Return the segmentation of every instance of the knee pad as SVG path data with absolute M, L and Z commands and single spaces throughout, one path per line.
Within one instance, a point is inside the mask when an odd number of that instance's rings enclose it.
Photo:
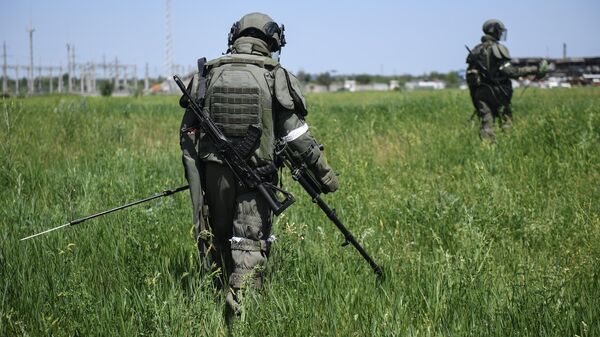
M 262 274 L 272 242 L 275 240 L 272 235 L 268 240 L 255 240 L 238 237 L 231 238 L 231 251 L 234 264 L 234 270 L 230 277 L 230 286 L 234 288 L 244 288 L 248 286 L 252 286 L 260 288 L 262 285 Z

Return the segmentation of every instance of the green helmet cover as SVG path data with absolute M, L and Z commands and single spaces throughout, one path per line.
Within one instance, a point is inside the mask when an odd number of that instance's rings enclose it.
M 235 40 L 242 36 L 252 36 L 263 40 L 269 44 L 269 48 L 273 52 L 279 51 L 286 44 L 284 32 L 284 25 L 279 26 L 271 17 L 265 14 L 256 12 L 245 15 L 238 21 L 232 25 L 228 38 L 228 45 L 232 46 Z
M 506 34 L 507 30 L 503 23 L 499 20 L 495 19 L 492 19 L 485 21 L 482 27 L 483 32 L 488 35 L 492 36 L 498 40 L 505 40 L 506 38 Z

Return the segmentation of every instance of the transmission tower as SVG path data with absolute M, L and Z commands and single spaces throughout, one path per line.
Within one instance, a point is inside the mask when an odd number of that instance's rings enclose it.
M 172 32 L 171 9 L 171 0 L 165 0 L 166 11 L 165 9 L 166 20 L 165 25 L 166 23 L 165 48 L 165 55 L 166 59 L 165 60 L 166 72 L 167 78 L 170 78 L 174 72 L 173 65 L 174 65 L 173 56 L 173 47 Z

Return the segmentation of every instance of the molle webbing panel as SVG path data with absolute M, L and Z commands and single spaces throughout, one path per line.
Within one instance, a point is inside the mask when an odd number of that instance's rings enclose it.
M 245 137 L 249 125 L 256 124 L 260 124 L 260 115 L 261 111 L 260 104 L 260 89 L 256 87 L 214 87 L 212 91 L 210 113 L 213 119 L 227 137 Z

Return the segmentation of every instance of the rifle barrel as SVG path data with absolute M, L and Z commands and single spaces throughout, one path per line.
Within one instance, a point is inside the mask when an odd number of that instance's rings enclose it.
M 353 246 L 369 264 L 380 280 L 383 278 L 383 272 L 381 268 L 359 243 L 357 241 L 353 235 L 345 226 L 337 216 L 335 210 L 331 209 L 325 201 L 320 197 L 320 193 L 314 189 L 308 179 L 304 175 L 302 169 L 298 168 L 294 168 L 290 158 L 288 156 L 288 161 L 286 161 L 286 165 L 291 169 L 294 180 L 298 181 L 312 199 L 327 216 L 343 234 L 345 241 L 343 245 L 345 245 L 350 242 Z M 289 156 L 289 152 L 286 153 Z
M 351 243 L 354 247 L 360 254 L 369 264 L 378 277 L 382 278 L 383 273 L 381 268 L 366 251 L 357 241 L 353 235 L 345 226 L 337 216 L 334 210 L 329 207 L 318 195 L 314 200 L 328 217 L 336 226 L 342 233 L 346 242 Z

